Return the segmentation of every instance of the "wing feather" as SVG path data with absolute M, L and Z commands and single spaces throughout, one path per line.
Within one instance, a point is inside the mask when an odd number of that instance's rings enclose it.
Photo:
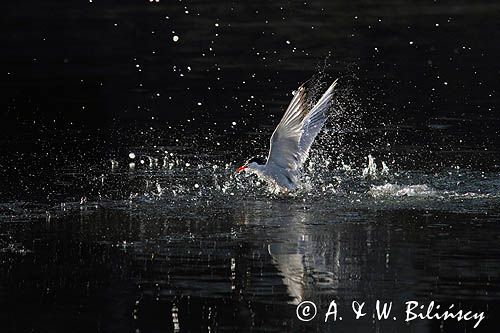
M 300 86 L 291 101 L 283 117 L 271 136 L 270 143 L 270 149 L 267 161 L 267 165 L 273 165 L 293 171 L 299 170 L 307 158 L 310 149 L 316 137 L 322 128 L 327 118 L 334 90 L 337 82 L 336 79 L 314 106 L 309 110 L 307 106 L 305 85 Z

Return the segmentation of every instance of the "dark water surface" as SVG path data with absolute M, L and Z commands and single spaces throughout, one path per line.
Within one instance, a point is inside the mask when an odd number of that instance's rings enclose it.
M 411 2 L 333 1 L 91 1 L 27 1 L 4 4 L 1 62 L 0 188 L 0 332 L 149 332 L 190 331 L 479 332 L 498 332 L 500 310 L 500 121 L 498 113 L 500 6 L 496 1 Z M 269 137 L 291 96 L 291 91 L 314 74 L 325 82 L 341 76 L 334 112 L 305 167 L 304 187 L 290 196 L 272 194 L 257 179 L 234 174 L 235 168 L 252 155 L 266 155 Z M 485 313 L 486 317 L 475 330 L 473 321 L 416 320 L 406 324 L 402 305 L 411 300 Z M 296 318 L 296 305 L 304 299 L 315 302 L 319 310 L 316 319 L 303 323 Z M 376 300 L 393 301 L 395 320 L 374 320 L 371 313 Z M 367 301 L 368 315 L 356 321 L 350 309 L 352 300 Z M 337 301 L 342 321 L 323 323 L 330 301 Z

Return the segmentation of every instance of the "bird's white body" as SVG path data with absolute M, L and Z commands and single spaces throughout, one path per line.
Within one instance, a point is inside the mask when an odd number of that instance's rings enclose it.
M 321 130 L 328 117 L 329 110 L 331 105 L 333 93 L 337 80 L 335 80 L 313 107 L 309 106 L 306 99 L 306 91 L 303 85 L 298 88 L 283 117 L 271 136 L 269 155 L 265 164 L 259 164 L 255 162 L 250 162 L 237 169 L 237 172 L 244 171 L 253 173 L 273 185 L 279 190 L 284 191 L 293 191 L 299 186 L 300 174 L 304 163 L 308 156 L 311 147 L 316 137 Z
M 271 165 L 261 165 L 255 162 L 253 162 L 248 164 L 246 171 L 252 173 L 256 174 L 259 178 L 263 179 L 275 188 L 282 191 L 284 190 L 288 191 L 292 191 L 296 189 L 299 182 L 300 175 L 296 173 L 291 172 L 290 170 Z

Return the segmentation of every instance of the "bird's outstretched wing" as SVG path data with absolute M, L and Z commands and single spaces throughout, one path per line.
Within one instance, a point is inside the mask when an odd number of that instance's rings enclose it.
M 267 165 L 273 165 L 293 171 L 299 170 L 307 158 L 311 146 L 324 124 L 327 118 L 334 90 L 337 81 L 336 79 L 314 106 L 310 109 L 307 107 L 305 87 L 303 85 L 299 87 L 279 124 L 274 131 L 270 141 L 270 150 L 267 161 Z

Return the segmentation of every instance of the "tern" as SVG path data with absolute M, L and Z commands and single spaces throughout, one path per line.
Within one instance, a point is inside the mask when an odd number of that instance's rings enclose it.
M 330 86 L 314 106 L 310 107 L 306 97 L 306 89 L 303 83 L 297 90 L 292 99 L 281 120 L 272 134 L 270 141 L 270 149 L 268 154 L 267 161 L 263 164 L 259 164 L 257 158 L 252 158 L 243 165 L 236 169 L 236 173 L 247 172 L 253 174 L 264 180 L 269 184 L 274 186 L 278 192 L 284 192 L 293 191 L 298 188 L 299 184 L 302 166 L 307 159 L 310 149 L 316 137 L 324 125 L 328 117 L 334 91 L 338 78 Z

